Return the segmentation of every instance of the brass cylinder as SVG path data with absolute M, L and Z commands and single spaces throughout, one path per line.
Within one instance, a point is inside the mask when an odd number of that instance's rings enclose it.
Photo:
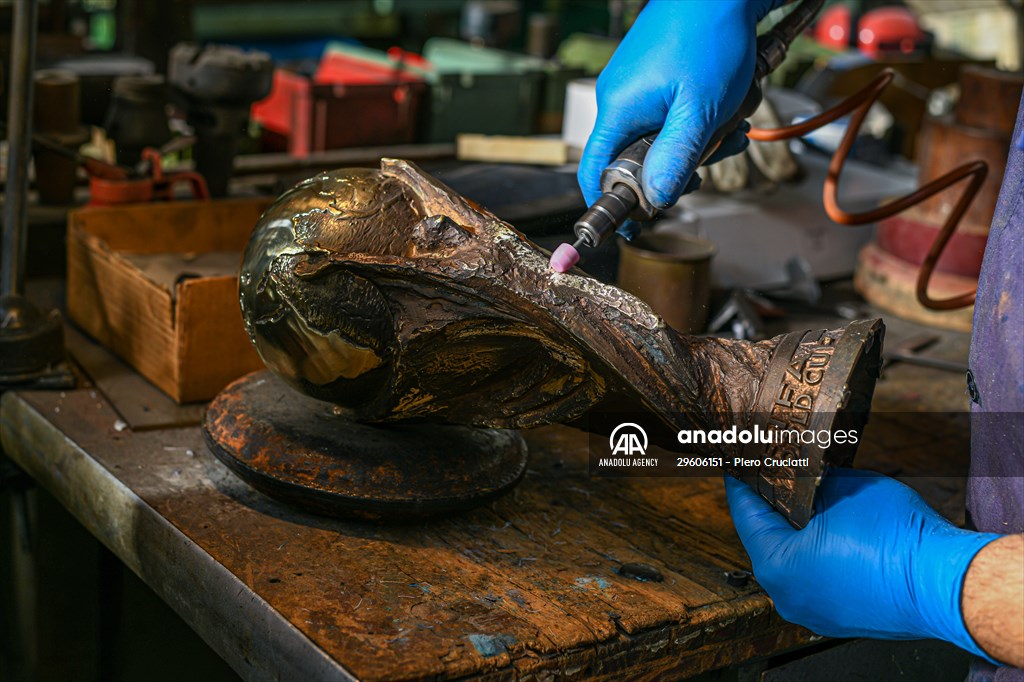
M 89 139 L 89 130 L 80 124 L 80 79 L 75 73 L 61 70 L 42 70 L 35 73 L 35 102 L 33 110 L 33 125 L 35 133 L 43 135 L 71 151 L 75 151 Z M 36 147 L 33 152 L 36 172 L 36 184 L 40 203 L 46 205 L 68 205 L 73 202 L 77 176 L 78 161 L 44 147 Z
M 35 132 L 46 134 L 66 134 L 78 132 L 80 125 L 80 79 L 75 73 L 63 70 L 40 70 L 35 73 L 34 78 L 36 91 L 33 113 Z
M 685 333 L 699 333 L 704 331 L 708 321 L 711 285 L 711 260 L 717 248 L 711 242 L 686 235 L 667 233 L 649 233 L 638 236 L 631 241 L 620 239 L 621 254 L 618 273 L 618 285 L 647 302 L 672 328 Z

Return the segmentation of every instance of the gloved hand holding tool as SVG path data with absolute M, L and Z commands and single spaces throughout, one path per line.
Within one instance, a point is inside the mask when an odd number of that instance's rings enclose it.
M 824 636 L 899 639 L 935 638 L 944 640 L 992 661 L 969 634 L 961 608 L 961 598 L 968 566 L 985 545 L 1003 536 L 958 529 L 933 510 L 915 491 L 895 480 L 872 472 L 835 468 L 824 478 L 815 501 L 816 514 L 804 529 L 797 531 L 746 484 L 728 475 L 725 479 L 727 496 L 735 527 L 751 559 L 754 575 L 774 601 L 780 616 Z M 814 577 L 814 589 L 808 589 L 807 578 Z
M 806 1 L 761 39 L 756 38 L 756 23 L 782 0 L 690 0 L 650 0 L 597 81 L 598 117 L 581 160 L 578 177 L 590 210 L 576 224 L 576 245 L 562 244 L 552 256 L 552 268 L 563 273 L 578 262 L 577 246 L 597 247 L 628 220 L 650 220 L 659 210 L 672 205 L 682 194 L 698 188 L 697 166 L 743 151 L 747 144 L 745 119 L 758 107 L 761 97 L 758 81 L 781 63 L 789 43 L 813 17 L 821 0 Z

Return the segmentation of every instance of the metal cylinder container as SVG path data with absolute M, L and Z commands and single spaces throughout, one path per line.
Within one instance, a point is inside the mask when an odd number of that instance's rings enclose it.
M 34 73 L 35 91 L 35 103 L 33 109 L 33 126 L 36 133 L 41 134 L 70 151 L 75 151 L 89 139 L 89 130 L 80 123 L 80 79 L 74 72 L 60 70 L 41 70 Z M 73 158 L 50 149 L 37 146 L 33 152 L 37 179 L 36 183 L 40 203 L 46 205 L 67 205 L 73 202 L 78 164 Z
M 711 286 L 711 263 L 716 247 L 709 241 L 684 235 L 667 233 L 642 234 L 630 241 L 620 240 L 621 253 L 618 275 L 618 285 L 648 303 L 672 328 L 685 333 L 699 333 L 705 330 L 708 321 Z

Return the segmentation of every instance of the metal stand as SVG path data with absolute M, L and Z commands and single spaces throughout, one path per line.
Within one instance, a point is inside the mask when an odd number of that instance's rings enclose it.
M 11 388 L 65 388 L 73 385 L 73 378 L 66 365 L 62 321 L 56 310 L 44 315 L 24 297 L 25 263 L 27 235 L 28 175 L 32 141 L 33 87 L 37 15 L 37 0 L 14 0 L 7 127 L 8 159 L 0 252 L 0 393 Z M 19 624 L 12 638 L 12 676 L 16 679 L 38 679 L 43 668 L 41 651 L 55 638 L 67 644 L 71 631 L 61 627 L 75 617 L 49 620 L 40 605 L 62 593 L 50 582 L 44 582 L 48 576 L 45 552 L 39 551 L 37 528 L 41 522 L 39 491 L 33 489 L 33 481 L 0 451 L 0 493 L 10 491 L 10 511 L 17 534 L 6 547 L 0 547 L 0 560 L 11 565 L 9 580 L 14 595 L 11 622 Z M 78 553 L 75 575 L 88 575 L 89 563 Z M 8 516 L 0 512 L 0 521 L 7 521 Z M 6 495 L 0 495 L 0 502 L 7 504 Z M 66 581 L 59 584 L 72 588 Z
M 260 371 L 235 381 L 213 400 L 203 422 L 204 435 L 213 453 L 242 479 L 264 494 L 311 512 L 333 516 L 392 521 L 413 520 L 465 510 L 488 502 L 515 486 L 527 470 L 527 446 L 517 431 L 434 424 L 374 425 L 355 422 L 333 405 L 298 393 L 269 371 Z
M 186 118 L 198 139 L 194 149 L 196 171 L 204 177 L 213 198 L 227 195 L 239 138 L 243 135 L 248 121 L 251 104 L 267 96 L 272 86 L 273 64 L 268 54 L 257 51 L 245 51 L 229 46 L 205 46 L 183 43 L 174 47 L 170 52 L 169 81 L 186 112 Z
M 27 237 L 28 173 L 31 148 L 37 5 L 37 0 L 17 0 L 14 4 L 11 61 L 10 93 L 8 107 L 8 164 L 5 194 L 2 246 L 0 259 L 0 391 L 16 386 L 68 387 L 73 378 L 63 365 L 65 355 L 62 322 L 56 310 L 44 315 L 24 297 L 24 269 Z

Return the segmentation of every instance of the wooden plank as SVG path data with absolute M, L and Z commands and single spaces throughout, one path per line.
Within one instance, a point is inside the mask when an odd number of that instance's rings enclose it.
M 452 518 L 410 525 L 376 525 L 327 519 L 298 512 L 254 492 L 208 454 L 198 428 L 116 432 L 112 406 L 84 390 L 59 394 L 34 393 L 8 396 L 4 417 L 16 410 L 19 428 L 3 433 L 13 455 L 98 534 L 244 675 L 283 673 L 284 668 L 259 647 L 246 645 L 241 660 L 237 633 L 271 626 L 284 640 L 273 645 L 290 651 L 291 641 L 306 641 L 359 679 L 382 680 L 559 674 L 568 679 L 656 679 L 660 674 L 681 676 L 783 651 L 813 639 L 805 630 L 778 621 L 758 586 L 729 588 L 720 573 L 743 555 L 715 481 L 697 479 L 628 481 L 587 477 L 586 436 L 562 426 L 530 431 L 531 472 L 515 492 L 484 508 Z M 238 588 L 198 598 L 189 577 L 212 570 L 212 566 L 238 580 Z M 648 563 L 663 573 L 664 582 L 642 583 L 618 574 L 615 569 L 632 560 Z M 108 486 L 122 487 L 138 498 L 129 517 L 109 505 Z M 111 476 L 81 482 L 72 475 L 54 476 L 55 466 L 66 472 L 93 461 Z M 266 603 L 256 625 L 226 617 L 237 604 Z M 186 541 L 169 541 L 162 524 L 174 529 Z M 223 633 L 210 634 L 211 611 Z M 633 497 L 653 506 L 632 508 Z
M 457 138 L 457 159 L 464 160 L 500 163 L 512 163 L 561 166 L 572 160 L 567 143 L 558 138 L 506 136 L 473 134 L 459 134 Z

